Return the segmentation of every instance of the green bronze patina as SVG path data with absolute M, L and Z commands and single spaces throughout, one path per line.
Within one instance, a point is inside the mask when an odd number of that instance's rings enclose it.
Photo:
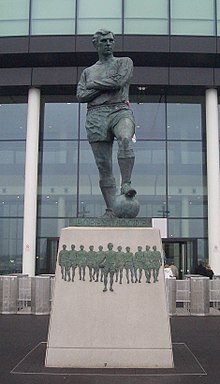
M 158 251 L 155 245 L 151 249 L 149 245 L 145 245 L 145 250 L 139 245 L 135 253 L 131 252 L 130 246 L 126 246 L 124 249 L 119 245 L 115 251 L 114 249 L 113 243 L 110 242 L 105 245 L 99 245 L 97 250 L 95 250 L 93 245 L 89 245 L 87 251 L 82 243 L 77 251 L 74 244 L 71 245 L 71 250 L 67 251 L 67 246 L 63 243 L 62 249 L 59 253 L 58 260 L 61 271 L 62 280 L 69 282 L 74 282 L 76 268 L 78 267 L 79 275 L 79 280 L 84 281 L 89 280 L 89 282 L 104 282 L 104 287 L 103 292 L 108 291 L 108 282 L 109 284 L 109 291 L 113 292 L 113 284 L 116 283 L 123 284 L 123 276 L 128 284 L 133 283 L 142 282 L 143 270 L 145 273 L 146 283 L 151 283 L 151 278 L 154 283 L 158 282 L 159 271 L 162 264 L 161 252 Z
M 118 209 L 120 212 L 118 217 L 136 217 L 140 208 L 133 209 L 140 203 L 132 201 L 136 195 L 136 191 L 131 185 L 131 176 L 134 164 L 135 157 L 133 149 L 132 141 L 135 131 L 135 126 L 134 117 L 129 105 L 129 87 L 133 69 L 133 63 L 131 59 L 127 57 L 113 57 L 113 49 L 115 42 L 115 35 L 110 31 L 102 29 L 96 32 L 93 37 L 92 41 L 97 51 L 99 60 L 93 65 L 85 69 L 82 73 L 77 89 L 77 97 L 80 103 L 87 103 L 88 107 L 86 121 L 86 126 L 87 136 L 93 152 L 100 178 L 99 183 L 102 194 L 106 204 L 106 209 L 105 216 L 113 218 L 118 216 Z M 114 212 L 114 206 L 116 195 L 116 184 L 112 169 L 112 149 L 114 138 L 118 143 L 118 163 L 121 175 L 121 194 L 128 200 L 121 211 L 121 199 L 117 204 Z M 120 210 L 118 206 L 120 203 Z

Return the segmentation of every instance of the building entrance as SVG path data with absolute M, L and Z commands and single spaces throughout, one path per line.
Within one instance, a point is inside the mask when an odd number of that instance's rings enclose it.
M 176 239 L 164 239 L 162 240 L 165 257 L 165 261 L 168 263 L 174 262 L 177 267 L 179 271 L 179 279 L 183 279 L 185 274 L 189 274 L 194 272 L 196 266 L 198 261 L 197 246 L 197 239 L 187 238 Z

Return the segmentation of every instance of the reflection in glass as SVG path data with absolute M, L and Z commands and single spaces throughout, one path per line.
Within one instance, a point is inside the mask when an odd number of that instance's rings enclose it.
M 27 104 L 0 104 L 0 134 L 1 140 L 6 139 L 14 139 L 12 140 L 21 139 L 25 139 L 26 137 L 26 126 L 27 108 Z
M 169 237 L 179 238 L 180 237 L 207 237 L 207 221 L 203 219 L 184 219 L 180 218 L 182 219 L 169 219 L 168 224 L 168 229 Z
M 177 102 L 172 102 L 172 100 L 168 99 L 167 110 L 167 135 L 168 139 L 201 139 L 202 135 L 201 105 L 200 103 L 196 103 L 184 102 L 185 101 L 177 98 Z
M 131 107 L 133 111 L 135 119 L 136 127 L 136 137 L 139 141 L 139 139 L 165 139 L 165 103 L 161 101 L 160 97 L 159 102 L 151 103 L 153 102 L 145 103 L 131 103 Z
M 214 0 L 194 0 L 193 2 L 190 0 L 178 1 L 180 0 L 171 0 L 171 34 L 182 35 L 215 35 L 215 15 Z
M 1 9 L 0 18 L 0 36 L 20 36 L 29 34 L 29 0 L 1 0 L 0 5 Z
M 43 34 L 48 35 L 75 34 L 75 0 L 62 0 L 64 1 L 57 0 L 53 0 L 53 3 L 43 0 L 32 0 L 31 13 L 31 35 L 41 35 Z
M 206 185 L 205 172 L 205 153 L 201 142 L 168 142 L 168 197 L 170 216 L 189 217 L 195 216 L 200 217 L 207 214 L 206 196 L 207 192 L 204 186 Z
M 91 8 L 91 0 L 80 0 L 78 3 L 77 28 L 77 34 L 93 34 L 99 29 L 104 28 L 112 31 L 117 34 L 122 34 L 122 7 L 121 0 L 112 0 L 109 2 L 101 2 L 98 0 L 93 0 Z
M 76 215 L 76 204 L 77 182 L 77 175 L 76 171 L 77 163 L 77 143 L 73 141 L 46 141 L 41 144 L 41 159 L 39 171 L 39 204 L 38 215 L 41 217 L 53 216 L 54 217 L 69 217 Z M 71 200 L 71 208 L 68 202 L 68 211 L 67 208 L 67 201 Z
M 161 215 L 158 213 L 166 200 L 166 161 L 165 142 L 147 141 L 137 141 L 134 147 L 136 158 L 135 164 L 132 176 L 132 180 L 138 191 L 137 198 L 141 206 L 139 216 L 146 217 L 157 217 Z
M 169 12 L 168 0 L 154 0 L 153 2 L 150 0 L 136 0 L 135 2 L 132 0 L 125 0 L 125 7 L 124 34 L 168 34 L 169 30 L 168 23 L 168 10 Z
M 1 247 L 1 257 L 0 274 L 20 273 L 22 268 L 22 248 L 23 226 L 23 219 L 18 217 L 10 218 L 5 217 L 0 219 L 0 225 Z
M 78 137 L 78 103 L 70 103 L 46 103 L 45 106 L 44 118 L 44 122 L 43 139 L 74 139 Z

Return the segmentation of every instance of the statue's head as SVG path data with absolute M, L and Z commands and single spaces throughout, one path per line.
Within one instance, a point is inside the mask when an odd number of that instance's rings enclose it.
M 109 35 L 112 35 L 113 40 L 115 40 L 115 36 L 114 33 L 108 30 L 104 29 L 101 29 L 99 30 L 93 35 L 92 42 L 96 49 L 97 47 L 97 45 L 101 37 Z
M 112 243 L 108 243 L 107 247 L 110 251 L 111 249 L 112 251 L 113 245 Z

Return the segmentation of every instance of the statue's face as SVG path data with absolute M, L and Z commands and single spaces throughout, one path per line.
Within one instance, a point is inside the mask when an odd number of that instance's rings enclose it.
M 113 49 L 115 41 L 113 36 L 112 33 L 109 33 L 109 34 L 101 36 L 99 38 L 96 44 L 96 46 L 98 53 L 99 54 L 103 56 L 108 56 L 112 55 L 113 51 Z

